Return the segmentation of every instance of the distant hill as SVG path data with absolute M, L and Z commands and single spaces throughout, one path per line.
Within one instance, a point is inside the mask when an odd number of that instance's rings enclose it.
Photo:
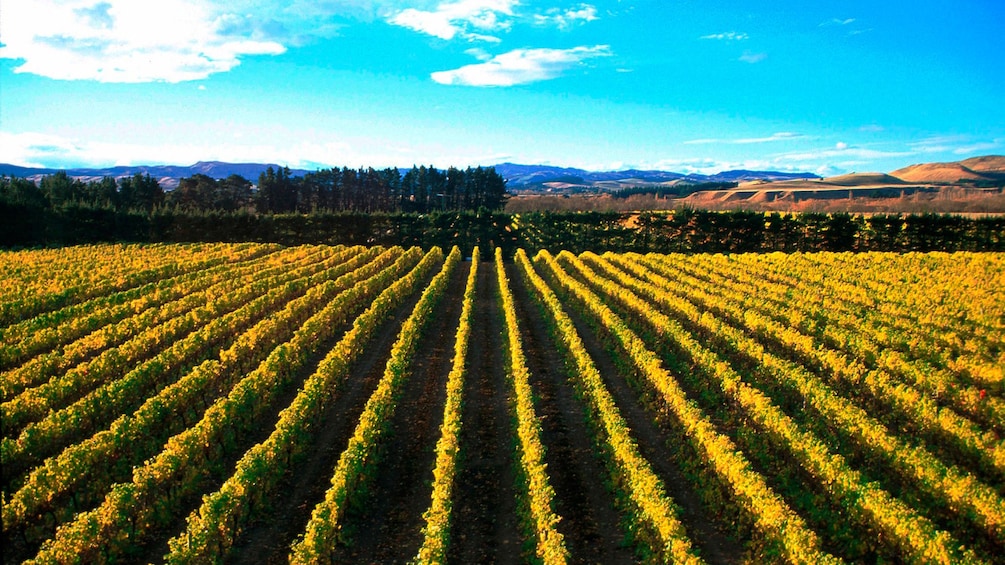
M 882 185 L 895 185 L 906 184 L 904 179 L 898 178 L 892 175 L 880 173 L 854 173 L 822 179 L 825 183 L 836 186 L 845 187 L 871 186 Z
M 967 159 L 963 161 L 942 163 L 927 163 L 915 164 L 890 173 L 895 177 L 910 182 L 941 183 L 957 183 L 961 181 L 980 181 L 991 182 L 1002 179 L 1005 175 L 1005 156 L 985 156 Z
M 1005 173 L 1005 156 L 990 155 L 992 156 L 986 156 L 974 157 L 961 161 L 960 164 L 976 172 L 987 174 L 988 173 Z
M 217 179 L 222 179 L 235 174 L 256 182 L 259 175 L 267 170 L 270 166 L 274 169 L 281 169 L 283 165 L 273 164 L 241 163 L 229 163 L 214 161 L 198 162 L 190 166 L 156 165 L 119 166 L 106 168 L 84 168 L 66 169 L 30 168 L 0 163 L 0 175 L 15 176 L 37 181 L 43 176 L 53 174 L 64 169 L 68 175 L 85 181 L 96 180 L 106 177 L 120 178 L 132 176 L 136 174 L 148 174 L 159 181 L 162 187 L 169 189 L 176 187 L 181 178 L 202 174 Z M 311 171 L 300 169 L 290 169 L 293 176 L 301 176 Z
M 739 182 L 756 180 L 767 181 L 778 181 L 794 179 L 816 179 L 820 177 L 811 173 L 786 173 L 771 171 L 755 171 L 743 170 L 727 171 L 713 175 L 685 174 L 667 171 L 630 169 L 618 171 L 592 171 L 543 165 L 529 165 L 502 163 L 493 167 L 505 180 L 510 191 L 531 193 L 538 192 L 562 193 L 577 192 L 608 192 L 632 186 L 674 183 Z M 116 178 L 128 177 L 137 173 L 148 174 L 159 181 L 165 189 L 177 187 L 179 179 L 201 174 L 220 179 L 236 174 L 255 182 L 260 174 L 269 167 L 280 168 L 278 164 L 232 163 L 209 161 L 187 166 L 148 166 L 144 165 L 89 169 L 83 168 L 69 169 L 29 168 L 0 163 L 0 175 L 23 177 L 37 181 L 43 176 L 65 170 L 70 176 L 87 181 L 109 176 Z M 291 168 L 291 175 L 300 176 L 312 171 Z M 403 168 L 402 175 L 409 169 Z
M 628 169 L 619 171 L 597 172 L 574 168 L 566 168 L 543 165 L 524 165 L 509 163 L 495 165 L 495 170 L 507 180 L 507 186 L 511 191 L 532 193 L 537 192 L 604 192 L 639 185 L 718 182 L 775 181 L 798 179 L 819 179 L 817 175 L 805 172 L 795 173 L 788 173 L 773 171 L 758 171 L 740 170 L 726 171 L 712 175 L 692 174 L 683 174 L 669 171 Z
M 542 165 L 503 163 L 493 167 L 505 179 L 510 192 L 533 194 L 605 193 L 631 187 L 661 184 L 670 186 L 683 183 L 696 184 L 713 182 L 770 183 L 779 189 L 820 189 L 826 187 L 895 186 L 907 183 L 914 184 L 998 183 L 1005 182 L 1005 156 L 983 156 L 950 163 L 925 163 L 912 165 L 889 173 L 856 173 L 823 179 L 814 173 L 767 171 L 731 170 L 709 175 L 679 173 L 670 171 L 629 169 L 617 171 L 598 171 Z M 201 174 L 220 179 L 236 174 L 254 182 L 268 167 L 281 168 L 279 164 L 233 163 L 210 161 L 187 166 L 123 166 L 94 169 L 79 168 L 65 170 L 69 175 L 87 181 L 109 176 L 119 178 L 146 173 L 158 180 L 165 189 L 176 187 L 180 178 Z M 0 163 L 0 174 L 38 180 L 61 169 L 30 168 Z M 312 171 L 291 168 L 291 175 L 302 176 Z

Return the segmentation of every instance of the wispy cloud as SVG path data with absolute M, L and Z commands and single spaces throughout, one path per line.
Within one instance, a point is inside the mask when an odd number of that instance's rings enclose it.
M 818 27 L 840 26 L 844 26 L 849 25 L 856 22 L 856 18 L 848 18 L 844 19 L 838 18 L 833 18 L 823 22 Z
M 916 155 L 915 151 L 885 151 L 859 146 L 853 146 L 843 142 L 837 142 L 835 146 L 808 151 L 787 153 L 776 156 L 781 161 L 818 161 L 839 158 L 844 160 L 855 159 L 868 161 L 889 158 L 896 158 Z
M 909 144 L 910 148 L 915 152 L 928 154 L 935 153 L 949 153 L 960 155 L 990 151 L 1000 148 L 1003 140 L 997 139 L 992 141 L 976 140 L 967 135 L 938 135 L 922 139 Z
M 760 62 L 767 58 L 767 53 L 757 53 L 749 51 L 745 51 L 739 58 L 738 60 L 746 63 L 755 64 Z
M 164 0 L 141 3 L 128 0 L 107 0 L 103 2 L 38 0 L 31 2 L 6 2 L 0 25 L 0 34 L 3 38 L 0 57 L 24 61 L 13 70 L 61 80 L 94 80 L 102 82 L 177 82 L 203 79 L 212 74 L 232 70 L 244 56 L 281 54 L 287 49 L 283 44 L 270 38 L 253 24 L 237 27 L 233 25 L 235 16 L 210 3 L 191 0 Z
M 515 0 L 459 0 L 455 2 L 445 2 L 438 5 L 434 10 L 426 11 L 410 8 L 398 12 L 388 20 L 392 24 L 401 26 L 445 40 L 450 40 L 459 36 L 469 40 L 497 39 L 487 33 L 503 31 L 512 26 L 513 9 L 519 2 Z
M 859 21 L 855 18 L 832 18 L 819 24 L 819 27 L 844 28 L 849 30 L 847 32 L 847 36 L 855 36 L 867 33 L 873 31 L 873 28 L 862 28 L 859 26 L 851 26 Z M 849 26 L 854 29 L 848 29 Z
M 594 21 L 598 19 L 596 7 L 585 3 L 576 7 L 563 10 L 558 8 L 553 8 L 548 10 L 542 14 L 535 14 L 532 18 L 537 25 L 546 25 L 558 27 L 560 29 L 569 29 L 575 25 Z
M 739 33 L 731 30 L 730 32 L 720 33 L 701 36 L 700 39 L 707 40 L 714 40 L 737 41 L 750 39 L 747 33 Z
M 714 144 L 755 144 L 794 140 L 797 139 L 806 139 L 805 135 L 794 132 L 777 132 L 769 136 L 752 138 L 737 138 L 733 139 L 715 138 L 698 139 L 686 141 L 683 143 L 689 145 Z
M 197 142 L 187 143 L 158 143 L 114 142 L 74 139 L 56 135 L 31 132 L 15 134 L 0 132 L 0 151 L 6 162 L 22 166 L 53 168 L 63 168 L 167 164 L 184 165 L 207 160 L 217 160 L 231 162 L 277 162 L 294 167 L 308 167 L 329 162 L 334 155 L 346 155 L 352 148 L 347 142 L 330 140 L 316 141 L 303 141 L 294 144 Z
M 189 165 L 198 161 L 213 160 L 228 162 L 276 163 L 309 170 L 337 166 L 357 166 L 362 163 L 376 167 L 392 167 L 424 162 L 442 165 L 490 165 L 517 159 L 513 154 L 479 146 L 445 147 L 434 141 L 390 142 L 385 138 L 361 137 L 336 138 L 331 136 L 291 139 L 270 139 L 265 136 L 254 136 L 255 142 L 244 141 L 242 136 L 211 141 L 193 139 L 182 142 L 161 142 L 157 140 L 125 140 L 112 142 L 92 139 L 85 140 L 44 133 L 26 132 L 13 134 L 0 131 L 0 154 L 5 162 L 20 166 L 47 168 L 70 168 L 142 165 Z
M 432 73 L 431 77 L 436 82 L 442 84 L 486 87 L 491 86 L 511 86 L 556 78 L 572 68 L 591 58 L 610 56 L 612 52 L 608 45 L 584 46 L 567 49 L 517 49 L 491 58 L 480 63 L 465 66 L 457 69 Z
M 980 142 L 955 148 L 952 153 L 959 155 L 965 155 L 975 153 L 985 152 L 999 149 L 1002 145 L 1001 140 L 996 140 L 991 142 Z

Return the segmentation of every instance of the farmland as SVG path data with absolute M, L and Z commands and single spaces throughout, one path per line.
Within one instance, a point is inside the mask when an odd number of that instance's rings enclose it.
M 4 562 L 459 563 L 586 562 L 995 562 L 1005 544 L 1005 253 L 791 253 L 745 254 L 525 253 L 465 256 L 459 249 L 217 243 L 85 246 L 0 252 L 0 386 L 2 417 Z

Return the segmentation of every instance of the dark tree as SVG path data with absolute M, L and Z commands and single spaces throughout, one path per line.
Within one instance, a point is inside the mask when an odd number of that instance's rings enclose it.
M 48 201 L 44 192 L 33 182 L 27 179 L 15 177 L 0 176 L 0 200 L 8 204 L 37 209 L 47 208 Z
M 137 173 L 132 177 L 126 177 L 119 180 L 119 204 L 121 208 L 149 211 L 164 202 L 165 194 L 158 181 L 147 175 Z
M 41 190 L 45 195 L 51 205 L 55 207 L 83 200 L 85 193 L 85 187 L 84 183 L 77 179 L 71 177 L 64 171 L 60 171 L 52 175 L 48 175 L 42 178 L 40 185 Z

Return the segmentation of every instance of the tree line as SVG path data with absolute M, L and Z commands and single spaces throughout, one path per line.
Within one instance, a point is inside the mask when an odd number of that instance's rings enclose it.
M 262 214 L 307 213 L 318 211 L 387 212 L 417 212 L 501 209 L 506 199 L 506 181 L 492 168 L 440 169 L 414 166 L 403 173 L 397 168 L 324 169 L 294 177 L 288 168 L 275 169 L 271 166 L 259 176 L 257 185 L 237 174 L 219 180 L 200 173 L 181 179 L 174 190 L 164 191 L 157 179 L 142 174 L 116 179 L 109 177 L 87 182 L 71 177 L 64 171 L 43 177 L 39 183 L 17 177 L 0 177 L 0 204 L 33 210 L 57 209 L 67 206 L 101 207 L 118 211 L 131 210 L 151 211 L 167 207 L 185 212 L 208 211 L 234 212 L 244 210 Z
M 310 212 L 320 210 L 363 212 L 409 212 L 424 213 L 438 211 L 477 210 L 483 208 L 489 210 L 501 209 L 507 200 L 506 181 L 491 167 L 468 168 L 463 170 L 452 167 L 442 171 L 434 167 L 414 166 L 403 174 L 396 167 L 377 170 L 371 168 L 354 170 L 349 168 L 320 170 L 300 177 L 291 177 L 287 168 L 274 171 L 271 167 L 259 176 L 256 209 L 262 213 Z
M 642 185 L 622 188 L 611 192 L 611 197 L 617 199 L 625 199 L 637 195 L 652 195 L 658 198 L 682 198 L 699 191 L 720 190 L 732 189 L 738 186 L 738 182 L 703 182 L 701 183 L 680 183 L 672 185 L 652 184 Z
M 312 244 L 451 246 L 455 244 L 466 250 L 478 246 L 486 254 L 498 247 L 509 257 L 519 247 L 535 253 L 538 249 L 582 251 L 715 253 L 825 251 L 1005 251 L 1005 217 L 968 217 L 949 215 L 863 215 L 807 213 L 722 212 L 690 209 L 632 214 L 615 212 L 535 213 L 509 214 L 482 208 L 476 211 L 394 212 L 365 212 L 318 210 L 308 213 L 263 214 L 248 208 L 232 211 L 158 207 L 149 211 L 83 204 L 32 210 L 0 200 L 0 247 L 52 246 L 104 242 L 273 242 L 287 245 Z

